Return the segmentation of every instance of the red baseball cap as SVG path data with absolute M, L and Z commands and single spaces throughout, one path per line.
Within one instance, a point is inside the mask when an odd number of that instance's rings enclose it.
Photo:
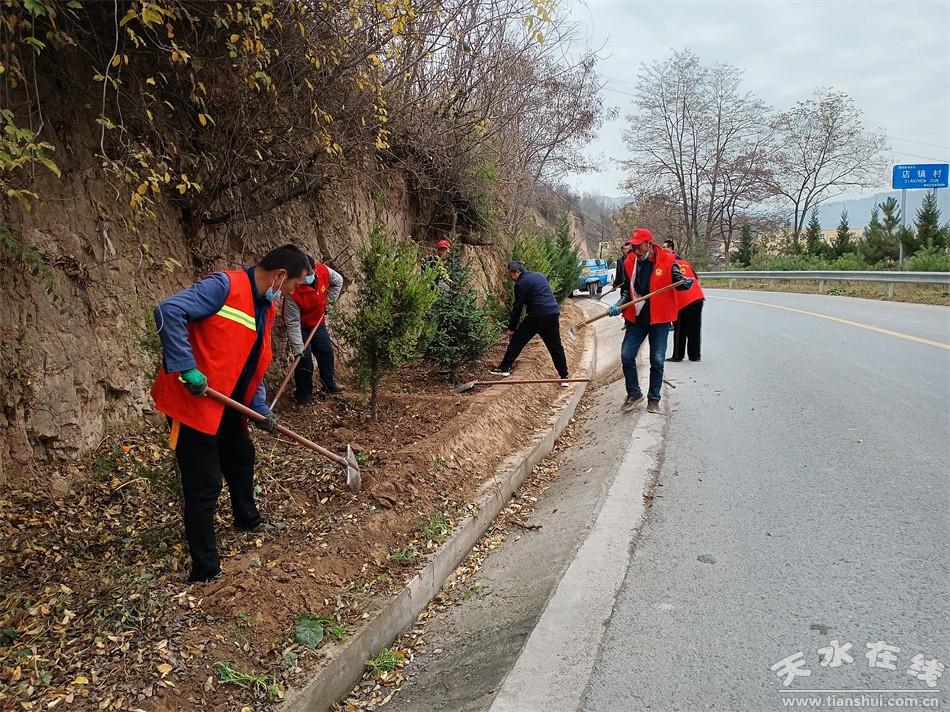
M 645 228 L 638 228 L 640 227 L 634 229 L 628 242 L 630 244 L 635 246 L 641 244 L 653 241 L 653 236 L 651 231 Z
M 439 242 L 438 240 L 436 247 L 439 248 L 450 248 L 451 246 L 450 242 L 447 240 L 440 240 Z

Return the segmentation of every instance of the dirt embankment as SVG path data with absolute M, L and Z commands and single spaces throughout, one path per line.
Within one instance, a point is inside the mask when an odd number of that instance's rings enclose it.
M 336 182 L 316 196 L 302 198 L 255 219 L 189 230 L 178 210 L 165 200 L 156 202 L 156 220 L 129 226 L 127 206 L 115 204 L 117 193 L 97 177 L 98 130 L 75 128 L 59 158 L 63 178 L 40 178 L 36 191 L 43 196 L 29 213 L 8 199 L 0 199 L 0 487 L 34 478 L 38 467 L 52 462 L 64 463 L 50 484 L 57 493 L 65 492 L 79 471 L 68 464 L 97 447 L 105 437 L 135 429 L 151 408 L 148 390 L 160 353 L 151 312 L 157 302 L 210 272 L 249 265 L 273 246 L 291 241 L 331 264 L 349 281 L 358 273 L 355 256 L 374 220 L 386 225 L 394 239 L 412 239 L 428 247 L 439 236 L 433 196 L 414 192 L 411 181 L 398 171 L 369 166 L 355 178 Z M 497 286 L 498 266 L 504 262 L 504 245 L 465 249 L 463 255 L 482 287 Z M 350 298 L 345 291 L 341 307 L 346 308 Z
M 221 710 L 258 709 L 279 698 L 287 686 L 299 685 L 319 664 L 322 648 L 310 649 L 295 642 L 295 621 L 301 612 L 325 617 L 326 640 L 351 634 L 377 599 L 399 588 L 467 510 L 472 494 L 494 471 L 503 458 L 530 438 L 570 393 L 556 386 L 501 387 L 454 395 L 441 374 L 416 367 L 387 385 L 378 425 L 367 420 L 363 394 L 353 392 L 300 409 L 287 398 L 279 408 L 285 423 L 338 452 L 350 441 L 362 460 L 364 492 L 349 494 L 341 470 L 282 440 L 257 433 L 259 499 L 264 516 L 289 524 L 279 534 L 241 534 L 230 529 L 230 509 L 222 497 L 217 526 L 225 576 L 219 583 L 188 588 L 181 583 L 189 565 L 180 525 L 178 483 L 161 428 L 141 437 L 109 440 L 85 467 L 75 491 L 55 499 L 38 487 L 13 489 L 0 500 L 0 709 L 12 709 L 23 702 L 69 709 Z M 517 377 L 555 375 L 545 348 L 535 339 L 517 363 Z M 564 340 L 570 363 L 577 365 L 585 343 Z M 566 305 L 563 326 L 581 317 L 576 306 Z M 499 359 L 500 347 L 485 363 Z

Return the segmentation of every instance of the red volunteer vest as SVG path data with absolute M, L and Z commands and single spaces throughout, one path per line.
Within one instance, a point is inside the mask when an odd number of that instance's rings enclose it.
M 678 311 L 694 302 L 704 299 L 704 294 L 694 270 L 688 261 L 681 258 L 677 261 L 684 276 L 693 279 L 693 285 L 687 291 L 672 290 L 676 298 Z
M 650 282 L 649 291 L 653 292 L 672 283 L 672 267 L 675 260 L 675 256 L 661 247 L 654 244 L 654 262 Z M 678 310 L 674 288 L 649 299 L 651 324 L 661 324 L 676 321 Z M 631 251 L 625 260 L 624 267 L 631 286 L 631 299 L 635 297 L 632 292 L 635 279 L 636 259 L 635 251 Z M 636 306 L 623 310 L 623 317 L 630 322 L 636 322 Z
M 224 271 L 230 282 L 230 290 L 225 303 L 217 313 L 187 325 L 189 340 L 198 369 L 207 377 L 209 387 L 231 396 L 256 340 L 256 326 L 253 290 L 249 276 L 245 270 Z M 157 409 L 168 416 L 200 432 L 211 435 L 216 433 L 220 424 L 225 406 L 208 397 L 195 397 L 188 392 L 176 373 L 168 373 L 163 366 L 158 371 L 151 393 Z M 271 307 L 265 320 L 265 330 L 257 367 L 245 393 L 239 398 L 245 405 L 249 405 L 271 361 L 271 330 L 276 314 L 276 305 Z
M 302 284 L 293 291 L 292 298 L 301 309 L 301 324 L 304 329 L 309 330 L 316 326 L 325 313 L 328 305 L 329 270 L 323 263 L 317 263 L 315 267 L 316 278 L 313 285 Z

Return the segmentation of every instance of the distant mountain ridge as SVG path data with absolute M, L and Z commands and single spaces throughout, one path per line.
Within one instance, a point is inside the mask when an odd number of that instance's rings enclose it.
M 865 227 L 869 221 L 873 207 L 882 203 L 889 197 L 894 197 L 900 205 L 901 195 L 900 191 L 885 191 L 870 197 L 850 200 L 840 200 L 823 204 L 819 208 L 819 219 L 823 228 L 835 228 L 839 223 L 843 209 L 847 209 L 849 225 L 853 227 Z M 918 210 L 927 192 L 926 190 L 907 190 L 906 221 L 908 225 L 913 224 Z M 941 213 L 941 224 L 950 220 L 950 190 L 945 189 L 936 190 L 938 206 Z
M 847 209 L 849 224 L 852 228 L 864 228 L 869 221 L 873 207 L 882 203 L 889 197 L 894 197 L 900 204 L 901 196 L 900 191 L 883 191 L 868 197 L 828 202 L 819 206 L 819 219 L 823 229 L 833 229 L 839 224 L 842 209 Z M 907 190 L 906 219 L 908 225 L 913 224 L 922 201 L 927 192 L 926 190 Z M 941 225 L 950 219 L 950 189 L 938 189 L 936 193 L 941 216 Z M 625 196 L 602 196 L 603 200 L 613 208 L 620 208 L 630 200 Z

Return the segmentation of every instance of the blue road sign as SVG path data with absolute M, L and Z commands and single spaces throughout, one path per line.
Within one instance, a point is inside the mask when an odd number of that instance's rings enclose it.
M 893 169 L 892 189 L 918 189 L 947 188 L 950 175 L 950 164 L 944 163 L 940 164 L 903 164 L 895 165 Z

